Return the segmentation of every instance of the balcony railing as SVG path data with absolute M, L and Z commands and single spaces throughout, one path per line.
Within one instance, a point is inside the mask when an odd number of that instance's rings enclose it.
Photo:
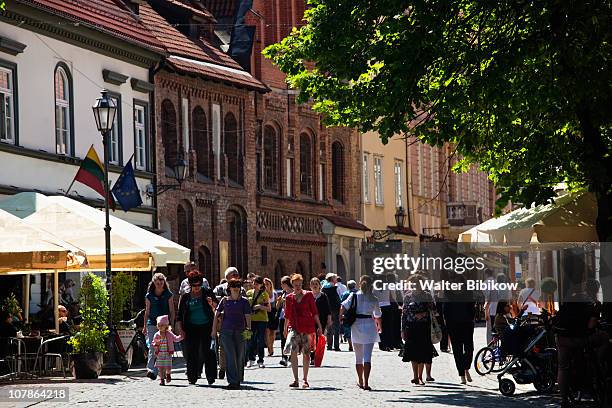
M 454 226 L 475 225 L 482 222 L 482 207 L 479 207 L 477 203 L 473 202 L 463 202 L 459 203 L 447 203 L 447 218 L 449 225 Z

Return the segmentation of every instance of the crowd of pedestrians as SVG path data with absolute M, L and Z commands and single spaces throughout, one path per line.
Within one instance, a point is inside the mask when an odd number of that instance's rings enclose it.
M 362 276 L 358 283 L 350 279 L 345 287 L 337 275 L 329 273 L 310 279 L 306 284 L 301 274 L 281 277 L 279 290 L 270 279 L 248 273 L 244 281 L 235 267 L 228 267 L 220 284 L 213 289 L 193 263 L 185 265 L 186 278 L 180 285 L 178 310 L 175 314 L 173 295 L 163 274 L 154 274 L 146 296 L 145 326 L 144 331 L 150 345 L 146 373 L 151 379 L 159 378 L 162 385 L 171 381 L 172 356 L 178 340 L 186 362 L 187 379 L 191 385 L 204 376 L 209 385 L 226 378 L 228 389 L 240 389 L 245 377 L 245 367 L 265 369 L 265 360 L 275 356 L 274 343 L 278 335 L 280 339 L 280 366 L 291 366 L 291 388 L 309 388 L 309 372 L 315 358 L 315 348 L 320 346 L 324 334 L 328 352 L 340 351 L 342 342 L 355 357 L 356 386 L 363 390 L 373 390 L 370 381 L 373 349 L 377 343 L 380 351 L 396 351 L 412 371 L 411 383 L 417 387 L 433 381 L 433 363 L 438 354 L 436 343 L 441 352 L 452 352 L 459 382 L 464 385 L 472 381 L 471 370 L 474 354 L 474 328 L 478 308 L 473 293 L 465 290 L 439 291 L 423 291 L 422 282 L 431 278 L 423 271 L 409 277 L 415 289 L 402 292 L 395 290 L 375 290 L 373 277 Z M 484 310 L 488 342 L 494 332 L 501 333 L 508 328 L 510 318 L 524 313 L 539 314 L 542 303 L 534 279 L 527 279 L 524 288 L 517 294 L 507 290 L 491 290 L 484 293 Z M 578 337 L 591 323 L 580 326 L 574 317 L 588 313 L 578 307 L 579 302 L 569 302 L 560 324 L 568 329 L 557 336 L 559 347 L 559 381 L 565 398 L 567 394 L 567 357 L 583 344 Z M 452 273 L 447 279 L 454 283 L 465 284 L 465 276 Z M 485 279 L 506 282 L 506 275 L 495 276 L 486 270 Z M 592 285 L 584 296 L 595 298 L 599 288 Z M 387 284 L 395 281 L 395 275 L 381 277 Z M 170 322 L 175 322 L 177 336 L 172 330 Z

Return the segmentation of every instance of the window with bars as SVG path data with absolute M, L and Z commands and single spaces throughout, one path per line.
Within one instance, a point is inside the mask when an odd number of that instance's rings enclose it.
M 56 68 L 54 77 L 55 95 L 55 127 L 56 149 L 56 154 L 69 155 L 72 153 L 71 138 L 71 112 L 72 108 L 71 99 L 71 81 L 67 69 L 61 65 Z
M 15 83 L 14 79 L 15 75 L 15 69 L 0 67 L 0 142 L 15 144 Z
M 147 107 L 141 104 L 135 103 L 134 106 L 134 120 L 135 142 L 134 157 L 135 155 L 135 165 L 136 169 L 145 171 L 149 168 L 148 157 L 148 144 Z
M 374 157 L 374 170 L 375 192 L 375 202 L 377 205 L 381 205 L 384 203 L 383 194 L 383 184 L 382 161 L 382 157 Z

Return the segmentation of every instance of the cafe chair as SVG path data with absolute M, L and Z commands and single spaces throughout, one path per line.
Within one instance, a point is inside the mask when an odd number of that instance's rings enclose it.
M 60 368 L 64 378 L 66 378 L 66 365 L 64 361 L 67 356 L 67 340 L 70 336 L 65 335 L 47 339 L 42 342 L 37 352 L 33 371 L 35 372 L 38 365 L 39 375 L 44 371 L 47 372 L 47 364 L 49 360 L 57 362 L 59 361 L 59 368 Z M 52 352 L 47 352 L 50 344 L 53 346 L 57 345 L 58 347 Z

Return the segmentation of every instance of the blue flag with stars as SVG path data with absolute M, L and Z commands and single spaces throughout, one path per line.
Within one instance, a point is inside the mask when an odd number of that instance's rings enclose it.
M 142 204 L 142 200 L 140 194 L 136 181 L 133 167 L 130 159 L 124 168 L 121 174 L 112 189 L 113 194 L 123 210 L 126 212 L 133 208 L 140 206 Z

